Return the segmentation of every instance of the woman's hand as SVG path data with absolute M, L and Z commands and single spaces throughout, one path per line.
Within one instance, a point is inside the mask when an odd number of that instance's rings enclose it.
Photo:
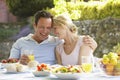
M 30 60 L 27 55 L 23 54 L 20 59 L 20 63 L 24 65 L 27 65 Z
M 93 49 L 93 52 L 97 47 L 97 43 L 93 38 L 88 35 L 84 36 L 83 40 L 84 44 L 88 45 L 89 46 Z

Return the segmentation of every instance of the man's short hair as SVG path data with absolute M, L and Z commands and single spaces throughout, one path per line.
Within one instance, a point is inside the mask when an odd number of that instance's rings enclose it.
M 53 22 L 53 16 L 51 15 L 52 14 L 46 11 L 42 10 L 37 12 L 36 12 L 34 16 L 35 20 L 34 19 L 36 26 L 37 24 L 39 19 L 42 18 L 51 18 Z

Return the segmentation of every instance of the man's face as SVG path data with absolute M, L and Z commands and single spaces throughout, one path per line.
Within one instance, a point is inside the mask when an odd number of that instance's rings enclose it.
M 39 40 L 43 40 L 47 39 L 49 34 L 50 34 L 52 26 L 50 25 L 52 25 L 52 21 L 51 18 L 40 18 L 37 24 L 34 24 L 35 33 L 35 37 Z

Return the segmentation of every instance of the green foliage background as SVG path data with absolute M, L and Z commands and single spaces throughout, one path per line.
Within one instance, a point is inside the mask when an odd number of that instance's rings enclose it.
M 49 7 L 50 8 L 54 7 L 53 0 L 6 0 L 6 2 L 9 8 L 10 12 L 12 12 L 15 16 L 24 17 L 22 18 L 32 16 L 39 10 L 45 9 L 45 8 Z
M 109 16 L 111 17 L 120 18 L 120 0 L 107 0 L 93 1 L 85 2 L 77 0 L 75 1 L 77 2 L 69 1 L 71 2 L 66 2 L 66 0 L 54 0 L 55 7 L 47 10 L 49 11 L 55 16 L 59 15 L 60 14 L 65 13 L 69 15 L 73 20 L 93 20 L 97 19 L 96 20 L 105 18 Z

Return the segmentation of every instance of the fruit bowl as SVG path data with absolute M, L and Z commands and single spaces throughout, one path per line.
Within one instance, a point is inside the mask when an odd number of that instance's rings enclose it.
M 47 65 L 49 64 L 42 63 L 40 65 L 39 63 L 36 67 L 36 70 L 32 72 L 35 77 L 40 77 L 49 76 L 50 74 L 50 66 Z
M 112 76 L 120 76 L 120 65 L 118 65 L 106 64 L 106 65 L 102 63 L 100 65 L 100 69 L 105 75 Z
M 112 52 L 110 52 L 106 55 L 107 54 L 104 54 L 102 60 L 101 58 L 100 67 L 101 71 L 107 75 L 112 76 L 120 76 L 120 61 L 119 57 L 116 53 Z

